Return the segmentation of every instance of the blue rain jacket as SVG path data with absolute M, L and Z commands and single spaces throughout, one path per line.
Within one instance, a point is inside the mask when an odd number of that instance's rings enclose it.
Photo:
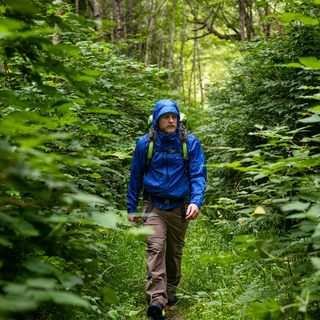
M 181 203 L 172 201 L 165 203 L 158 198 L 171 199 L 176 199 L 187 198 L 189 203 L 195 204 L 200 208 L 203 201 L 206 184 L 206 174 L 205 159 L 200 142 L 193 134 L 188 133 L 188 170 L 186 170 L 186 163 L 183 158 L 182 145 L 180 138 L 179 129 L 174 133 L 166 133 L 160 130 L 157 123 L 159 118 L 166 113 L 175 113 L 178 117 L 178 129 L 180 126 L 180 113 L 178 107 L 174 101 L 167 99 L 158 101 L 154 106 L 153 117 L 153 127 L 157 133 L 154 145 L 154 154 L 150 162 L 149 167 L 145 173 L 148 148 L 148 133 L 140 138 L 136 145 L 130 171 L 130 178 L 127 195 L 127 203 L 128 213 L 136 213 L 139 200 L 139 196 L 143 187 L 148 194 L 155 197 L 154 206 L 164 210 L 169 210 L 180 206 Z

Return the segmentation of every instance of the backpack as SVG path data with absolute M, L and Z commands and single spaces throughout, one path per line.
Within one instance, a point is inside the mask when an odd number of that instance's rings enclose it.
M 182 150 L 183 158 L 186 164 L 188 161 L 188 144 L 187 146 L 188 138 L 188 132 L 186 128 L 185 127 L 187 120 L 187 119 L 185 115 L 186 114 L 180 113 L 180 125 L 179 129 L 180 135 L 180 139 L 182 146 Z M 157 132 L 151 127 L 151 128 L 148 134 L 148 148 L 146 165 L 149 167 L 152 158 L 154 153 L 154 143 L 156 139 Z M 151 114 L 148 120 L 148 124 L 152 126 L 152 116 Z

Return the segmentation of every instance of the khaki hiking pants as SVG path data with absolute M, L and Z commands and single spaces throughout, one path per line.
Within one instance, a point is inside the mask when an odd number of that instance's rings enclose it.
M 180 281 L 181 275 L 181 268 L 182 252 L 184 245 L 184 239 L 188 224 L 188 221 L 182 219 L 180 208 L 176 208 L 169 211 L 163 211 L 157 208 L 154 208 L 145 222 L 145 226 L 150 226 L 154 229 L 155 234 L 147 237 L 147 277 L 146 292 L 148 300 L 152 303 L 160 303 L 166 306 L 168 297 L 172 297 L 176 293 L 176 289 Z

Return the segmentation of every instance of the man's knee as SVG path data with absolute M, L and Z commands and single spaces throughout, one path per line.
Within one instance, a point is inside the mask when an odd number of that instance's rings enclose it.
M 161 238 L 154 239 L 154 238 L 152 239 L 148 239 L 147 244 L 147 252 L 150 253 L 158 254 L 164 252 L 165 247 L 165 243 L 164 239 L 159 239 Z

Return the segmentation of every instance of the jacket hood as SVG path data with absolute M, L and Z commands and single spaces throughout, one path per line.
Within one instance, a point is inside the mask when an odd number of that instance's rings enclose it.
M 152 125 L 155 130 L 159 130 L 158 124 L 157 123 L 160 117 L 166 113 L 173 113 L 177 115 L 178 117 L 178 129 L 180 125 L 180 114 L 179 109 L 177 105 L 173 100 L 169 99 L 164 99 L 166 100 L 160 100 L 156 102 L 154 106 L 153 117 L 153 121 Z

